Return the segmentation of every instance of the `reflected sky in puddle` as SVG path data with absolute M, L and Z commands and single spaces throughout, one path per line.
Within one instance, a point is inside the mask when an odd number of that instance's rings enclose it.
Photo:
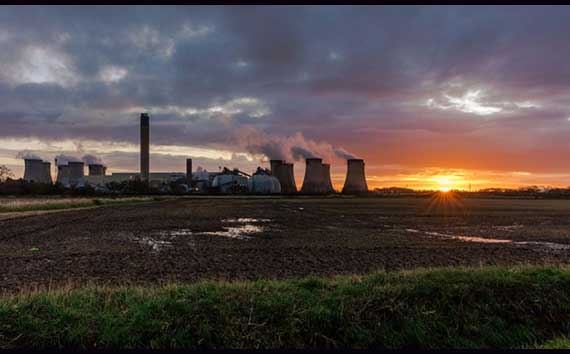
M 524 227 L 524 225 L 516 224 L 515 225 L 501 226 L 494 226 L 495 229 L 502 231 L 512 232 L 516 230 Z
M 252 235 L 260 233 L 266 230 L 267 228 L 263 226 L 254 225 L 253 223 L 266 223 L 271 221 L 271 219 L 255 218 L 228 218 L 222 220 L 223 223 L 230 224 L 243 224 L 236 226 L 224 226 L 222 231 L 202 232 L 199 234 L 206 235 L 211 235 L 232 238 L 245 240 L 250 239 Z
M 566 250 L 570 249 L 570 245 L 555 243 L 551 242 L 533 241 L 515 241 L 508 239 L 497 239 L 480 237 L 476 236 L 454 235 L 447 234 L 436 232 L 421 231 L 414 229 L 406 229 L 404 230 L 410 233 L 421 233 L 427 235 L 443 238 L 457 240 L 467 242 L 503 244 L 510 244 L 520 246 L 537 246 L 540 248 L 546 248 L 554 250 Z
M 125 232 L 126 237 L 140 244 L 150 247 L 152 251 L 158 252 L 166 248 L 170 248 L 174 246 L 173 241 L 178 239 L 178 242 L 186 242 L 192 248 L 196 247 L 195 235 L 199 235 L 218 236 L 236 239 L 246 240 L 251 239 L 253 235 L 266 231 L 268 227 L 252 224 L 255 223 L 267 223 L 272 221 L 271 219 L 255 218 L 229 218 L 221 220 L 225 224 L 229 224 L 229 226 L 222 226 L 222 231 L 200 232 L 194 232 L 190 229 L 186 228 L 167 230 L 154 231 L 148 236 L 136 236 L 134 232 Z
M 222 222 L 227 223 L 249 223 L 262 222 L 266 223 L 271 221 L 271 219 L 257 218 L 230 218 L 226 219 L 223 219 Z
M 229 227 L 224 227 L 224 231 L 203 232 L 199 234 L 206 235 L 212 235 L 232 238 L 243 239 L 251 239 L 251 235 L 254 234 L 263 232 L 265 229 L 264 227 L 250 224 L 246 224 L 241 226 Z
M 192 235 L 192 231 L 189 229 L 177 229 L 175 230 L 166 230 L 158 232 L 158 235 L 161 236 L 173 237 L 180 236 L 187 236 Z
M 172 247 L 172 241 L 157 240 L 150 237 L 133 237 L 134 240 L 140 243 L 145 245 L 150 246 L 153 251 L 159 251 L 164 248 L 167 247 Z
M 134 232 L 129 232 L 125 233 L 128 238 L 142 245 L 150 247 L 151 250 L 157 252 L 162 250 L 166 248 L 170 248 L 174 246 L 173 242 L 176 238 L 180 236 L 192 236 L 192 231 L 189 229 L 176 229 L 174 230 L 164 230 L 152 232 L 149 236 L 136 236 Z M 190 237 L 188 243 L 193 249 L 195 245 L 194 239 Z

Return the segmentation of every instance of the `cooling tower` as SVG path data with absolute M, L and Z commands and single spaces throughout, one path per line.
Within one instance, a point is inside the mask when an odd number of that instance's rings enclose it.
M 106 173 L 106 166 L 105 166 L 101 164 L 89 164 L 88 167 L 89 172 L 89 176 L 104 176 Z
M 84 184 L 84 163 L 82 162 L 70 161 L 69 163 L 68 161 L 69 184 L 75 186 Z
M 323 182 L 326 194 L 327 193 L 334 193 L 334 190 L 331 178 L 330 171 L 330 164 L 322 164 L 322 166 Z
M 279 171 L 280 166 L 282 165 L 284 161 L 280 160 L 270 160 L 270 167 L 271 173 L 273 176 L 278 177 Z
M 58 172 L 56 181 L 61 184 L 65 186 L 69 186 L 69 172 L 70 170 L 68 165 L 57 165 L 57 163 L 56 162 Z
M 368 188 L 367 183 L 365 177 L 365 167 L 364 160 L 360 159 L 347 159 L 347 174 L 344 186 L 342 192 L 347 194 L 354 193 L 358 193 L 367 192 Z
M 270 164 L 271 174 L 278 179 L 281 187 L 281 193 L 291 193 L 288 179 L 286 163 L 282 160 L 270 160 Z M 296 193 L 296 187 L 295 190 Z
M 141 179 L 148 181 L 149 179 L 149 115 L 146 113 L 141 113 L 140 118 L 140 165 Z
M 280 167 L 280 175 L 283 179 L 283 181 L 280 180 L 281 186 L 281 192 L 284 194 L 292 194 L 297 193 L 297 189 L 294 176 L 293 165 L 292 163 L 283 163 Z
M 25 165 L 24 180 L 31 182 L 41 183 L 45 183 L 45 174 L 42 159 L 24 159 Z
M 306 194 L 322 194 L 326 193 L 326 189 L 323 180 L 323 175 L 322 158 L 306 158 L 306 168 L 301 193 Z
M 48 183 L 50 184 L 52 183 L 51 172 L 51 163 L 49 162 L 44 162 L 46 161 L 42 162 L 43 170 L 44 183 Z

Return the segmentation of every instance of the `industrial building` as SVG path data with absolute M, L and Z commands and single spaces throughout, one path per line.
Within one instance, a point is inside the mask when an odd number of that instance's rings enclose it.
M 326 194 L 332 192 L 329 188 L 327 179 L 330 180 L 330 165 L 326 165 L 329 167 L 323 167 L 322 158 L 306 158 L 306 167 L 305 174 L 301 190 L 301 194 Z M 327 173 L 328 177 L 324 178 Z
M 101 164 L 89 164 L 88 167 L 89 172 L 89 176 L 104 176 L 106 173 L 106 166 Z
M 80 161 L 71 161 L 60 163 L 56 160 L 57 173 L 56 182 L 66 187 L 81 187 L 87 185 L 102 187 L 109 183 L 139 179 L 148 183 L 152 186 L 163 186 L 175 181 L 179 182 L 183 181 L 190 191 L 227 193 L 246 192 L 258 194 L 294 194 L 298 193 L 294 175 L 294 164 L 282 160 L 270 159 L 270 170 L 259 168 L 251 175 L 235 169 L 231 170 L 226 168 L 219 172 L 209 172 L 199 167 L 196 172 L 192 172 L 192 158 L 186 158 L 186 172 L 150 172 L 150 118 L 148 113 L 140 113 L 140 172 L 122 172 L 106 175 L 107 167 L 102 163 L 84 159 L 88 164 L 88 175 L 85 175 L 85 163 Z M 305 173 L 300 193 L 318 195 L 335 193 L 330 172 L 331 166 L 320 158 L 307 158 Z M 348 159 L 346 180 L 342 192 L 347 194 L 368 192 L 368 188 L 365 176 L 363 159 Z M 52 183 L 51 172 L 51 164 L 40 159 L 26 158 L 24 180 L 39 183 Z
M 282 160 L 270 160 L 270 168 L 271 174 L 277 178 L 280 184 L 282 194 L 292 194 L 297 193 L 297 187 L 295 182 L 292 163 L 287 163 Z
M 347 159 L 347 174 L 342 192 L 346 194 L 357 193 L 361 193 L 368 192 L 368 188 L 365 176 L 365 167 L 364 160 L 360 159 Z
M 47 162 L 40 159 L 30 158 L 25 158 L 24 160 L 25 166 L 23 179 L 29 182 L 42 183 L 52 183 L 51 172 L 51 166 L 50 162 Z

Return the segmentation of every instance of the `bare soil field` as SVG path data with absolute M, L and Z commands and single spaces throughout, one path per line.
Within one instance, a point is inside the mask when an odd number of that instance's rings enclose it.
M 409 269 L 418 267 L 535 264 L 570 264 L 570 200 L 554 200 L 422 198 L 359 198 L 343 197 L 321 198 L 243 198 L 187 198 L 159 201 L 135 205 L 117 205 L 0 220 L 0 293 L 9 293 L 26 289 L 94 284 L 111 285 L 186 282 L 201 279 L 229 279 L 285 278 L 309 275 L 359 274 L 377 270 Z

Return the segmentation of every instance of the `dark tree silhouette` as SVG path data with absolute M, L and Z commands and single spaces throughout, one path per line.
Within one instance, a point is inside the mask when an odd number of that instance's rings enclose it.
M 6 180 L 8 178 L 13 178 L 14 176 L 12 172 L 8 167 L 4 165 L 0 165 L 0 182 L 2 182 Z

